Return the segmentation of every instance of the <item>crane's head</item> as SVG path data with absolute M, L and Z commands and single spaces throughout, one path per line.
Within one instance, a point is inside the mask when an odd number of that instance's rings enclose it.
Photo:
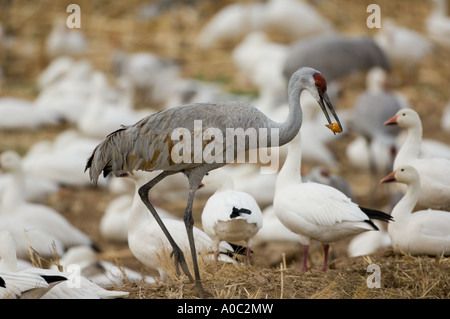
M 300 76 L 301 81 L 300 81 L 303 86 L 303 88 L 307 90 L 317 102 L 320 106 L 329 124 L 327 126 L 335 133 L 342 133 L 342 126 L 339 119 L 327 94 L 327 84 L 325 79 L 320 72 L 312 68 L 304 67 L 299 69 L 296 73 L 298 72 Z M 328 110 L 336 121 L 336 123 L 332 122 Z
M 316 73 L 313 75 L 315 87 L 318 95 L 316 99 L 321 108 L 325 115 L 329 124 L 326 126 L 329 128 L 335 133 L 341 133 L 343 129 L 339 119 L 334 109 L 326 91 L 327 91 L 327 84 L 325 79 L 320 73 Z M 331 120 L 327 110 L 328 108 L 336 121 L 336 123 L 331 122 Z

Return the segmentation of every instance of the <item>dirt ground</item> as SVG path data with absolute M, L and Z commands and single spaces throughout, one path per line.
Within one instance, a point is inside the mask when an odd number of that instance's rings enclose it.
M 133 18 L 137 7 L 145 1 L 131 0 L 125 2 L 103 1 L 93 3 L 88 1 L 60 1 L 56 6 L 52 0 L 32 1 L 13 1 L 10 11 L 9 27 L 18 38 L 17 44 L 8 54 L 2 53 L 2 64 L 5 74 L 0 92 L 0 96 L 15 96 L 33 99 L 37 96 L 36 77 L 49 64 L 43 52 L 43 40 L 50 29 L 53 16 L 67 16 L 65 9 L 69 3 L 76 2 L 82 9 L 83 28 L 93 48 L 87 57 L 99 69 L 111 73 L 111 66 L 108 56 L 113 44 L 107 40 L 111 34 L 120 35 L 125 49 L 131 52 L 147 50 L 176 60 L 182 65 L 185 76 L 224 83 L 231 92 L 254 92 L 254 88 L 242 84 L 230 59 L 231 44 L 206 52 L 201 51 L 192 43 L 200 29 L 217 10 L 232 1 L 178 1 L 192 3 L 189 7 L 175 6 L 151 22 L 140 22 Z M 438 257 L 399 255 L 387 248 L 365 257 L 347 258 L 346 253 L 347 241 L 333 245 L 330 269 L 326 272 L 319 271 L 322 256 L 320 246 L 313 247 L 311 254 L 312 272 L 300 273 L 301 257 L 301 246 L 296 244 L 274 243 L 255 246 L 253 250 L 253 264 L 249 266 L 224 264 L 216 272 L 211 264 L 201 264 L 201 272 L 204 286 L 217 298 L 230 299 L 301 299 L 305 298 L 334 299 L 448 299 L 450 295 L 450 258 Z M 424 136 L 448 143 L 450 136 L 440 130 L 440 118 L 445 105 L 450 99 L 450 51 L 437 45 L 432 54 L 424 59 L 418 68 L 411 74 L 400 69 L 394 68 L 394 88 L 407 96 L 411 105 L 422 117 Z M 155 274 L 134 258 L 126 245 L 109 242 L 100 236 L 98 228 L 99 222 L 107 205 L 116 195 L 93 186 L 85 189 L 66 187 L 48 199 L 48 204 L 58 210 L 75 225 L 91 236 L 101 250 L 98 257 L 149 274 Z M 312 1 L 323 15 L 329 19 L 342 33 L 374 35 L 377 31 L 366 27 L 366 7 L 374 1 L 331 1 Z M 175 278 L 169 283 L 147 284 L 129 283 L 113 288 L 130 292 L 129 299 L 156 299 L 197 298 L 192 284 L 185 277 Z M 392 17 L 399 24 L 424 33 L 424 20 L 432 7 L 428 1 L 409 1 L 378 1 L 382 10 L 382 17 Z M 349 133 L 330 146 L 339 160 L 337 172 L 348 180 L 360 205 L 370 205 L 370 178 L 367 173 L 354 171 L 345 157 L 344 148 L 355 137 Z M 0 131 L 0 152 L 13 148 L 23 155 L 34 142 L 52 138 L 70 126 L 63 125 L 56 127 L 46 127 L 36 131 Z M 343 93 L 338 102 L 339 108 L 351 107 L 356 96 L 365 88 L 364 76 L 356 76 L 343 83 Z M 369 264 L 379 265 L 381 273 L 381 288 L 369 288 L 367 283 L 371 273 L 366 270 Z M 185 201 L 159 203 L 179 217 L 183 214 Z M 194 216 L 197 226 L 201 227 L 200 214 L 206 198 L 197 197 L 194 206 Z M 373 208 L 382 208 L 388 200 L 381 186 Z M 302 171 L 306 172 L 313 166 L 305 162 Z M 5 24 L 6 15 L 3 9 L 0 19 Z M 27 46 L 33 54 L 27 54 L 21 49 Z

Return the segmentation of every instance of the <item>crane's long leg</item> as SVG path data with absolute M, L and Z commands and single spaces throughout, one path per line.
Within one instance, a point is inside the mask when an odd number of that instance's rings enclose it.
M 162 221 L 160 217 L 151 203 L 148 196 L 150 189 L 163 179 L 173 173 L 164 171 L 153 179 L 139 188 L 138 192 L 142 201 L 146 206 L 152 214 L 166 236 L 170 243 L 173 249 L 173 253 L 176 270 L 178 275 L 180 274 L 179 265 L 180 265 L 183 271 L 188 277 L 191 281 L 195 281 L 190 273 L 190 272 L 182 251 L 176 243 L 168 230 Z
M 189 195 L 184 217 L 184 220 L 189 241 L 192 257 L 194 270 L 195 280 L 195 287 L 201 298 L 214 296 L 209 292 L 204 289 L 201 282 L 199 269 L 198 264 L 194 238 L 193 232 L 194 220 L 192 214 L 192 210 L 194 197 L 195 193 L 199 186 L 191 185 L 190 188 Z

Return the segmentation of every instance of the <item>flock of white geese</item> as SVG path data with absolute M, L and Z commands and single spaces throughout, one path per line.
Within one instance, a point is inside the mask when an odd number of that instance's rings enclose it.
M 0 298 L 124 298 L 128 292 L 107 290 L 126 279 L 138 282 L 156 283 L 169 277 L 160 261 L 160 254 L 171 247 L 160 228 L 137 194 L 137 188 L 152 178 L 154 173 L 143 173 L 111 179 L 101 179 L 98 185 L 118 195 L 107 208 L 99 225 L 99 231 L 106 240 L 126 243 L 134 256 L 145 265 L 158 271 L 158 277 L 144 276 L 132 270 L 96 259 L 95 243 L 54 209 L 44 204 L 49 195 L 59 190 L 61 186 L 91 187 L 91 182 L 83 171 L 87 158 L 101 139 L 122 125 L 135 123 L 154 109 L 134 109 L 134 89 L 143 86 L 168 108 L 185 102 L 237 98 L 215 86 L 183 78 L 177 66 L 161 63 L 161 59 L 150 53 L 120 54 L 120 74 L 112 86 L 106 74 L 95 69 L 89 61 L 58 55 L 55 48 L 50 49 L 55 57 L 37 80 L 40 91 L 34 102 L 12 97 L 0 97 L 0 130 L 35 130 L 50 125 L 58 126 L 64 121 L 73 127 L 50 140 L 36 143 L 22 157 L 11 149 L 0 154 Z M 260 174 L 257 165 L 229 166 L 210 172 L 198 193 L 208 198 L 202 214 L 201 228 L 195 228 L 196 250 L 214 262 L 238 263 L 231 256 L 238 244 L 244 246 L 245 264 L 251 264 L 251 248 L 255 242 L 294 241 L 303 245 L 303 270 L 308 270 L 308 249 L 311 239 L 324 245 L 323 271 L 328 268 L 328 246 L 337 241 L 353 237 L 348 247 L 349 256 L 369 254 L 382 247 L 392 246 L 395 252 L 431 255 L 450 255 L 450 145 L 422 138 L 422 123 L 419 115 L 404 97 L 385 88 L 386 74 L 377 67 L 368 73 L 367 91 L 359 97 L 365 101 L 351 110 L 341 110 L 340 117 L 358 137 L 347 147 L 346 154 L 354 169 L 386 173 L 381 183 L 396 183 L 401 197 L 384 213 L 358 205 L 348 183 L 328 170 L 337 165 L 337 159 L 327 145 L 331 135 L 324 128 L 317 130 L 316 106 L 309 96 L 303 94 L 304 123 L 297 137 L 280 150 L 283 166 L 278 174 Z M 282 68 L 288 47 L 270 41 L 257 23 L 240 26 L 238 3 L 217 15 L 205 28 L 198 42 L 205 48 L 222 41 L 238 41 L 244 31 L 247 35 L 233 52 L 233 61 L 239 69 L 259 90 L 259 97 L 253 103 L 275 118 L 286 117 L 274 104 L 285 91 Z M 403 42 L 385 47 L 390 59 L 412 65 L 429 52 L 433 42 L 418 42 L 413 32 L 398 28 L 406 43 L 412 36 L 420 51 L 404 50 Z M 175 200 L 186 194 L 187 186 L 183 176 L 172 175 L 150 192 L 160 202 Z M 280 21 L 291 21 L 283 10 L 288 4 L 301 3 L 291 0 L 269 1 L 270 10 L 258 4 L 253 8 L 256 22 L 259 14 L 271 12 L 267 25 L 288 31 Z M 158 213 L 180 247 L 189 249 L 184 222 L 159 206 Z M 63 270 L 37 268 L 29 263 L 29 246 L 40 256 L 48 258 L 57 253 Z M 321 23 L 315 11 L 308 11 L 310 34 L 334 31 L 329 23 Z M 309 176 L 301 176 L 302 160 L 318 166 Z M 450 131 L 450 116 L 442 115 L 442 132 Z M 381 47 L 386 36 L 394 34 L 396 25 L 389 23 L 390 32 L 377 38 Z M 72 282 L 71 265 L 78 265 L 79 282 Z M 220 26 L 225 20 L 237 29 L 225 33 Z M 445 26 L 445 16 L 436 17 L 428 22 Z M 431 27 L 434 42 L 441 39 L 436 26 Z M 287 33 L 294 38 L 304 37 L 295 33 L 295 27 Z M 377 113 L 370 107 L 370 103 L 379 103 Z M 91 272 L 94 266 L 97 270 L 93 276 L 83 275 Z M 79 289 L 69 289 L 70 284 L 78 284 Z M 353 123 L 361 123 L 366 132 Z M 393 146 L 399 149 L 395 154 L 391 151 Z

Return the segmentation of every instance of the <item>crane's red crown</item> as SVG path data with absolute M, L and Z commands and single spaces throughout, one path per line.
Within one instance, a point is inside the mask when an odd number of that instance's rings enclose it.
M 317 73 L 313 75 L 315 82 L 316 87 L 320 95 L 321 95 L 326 92 L 327 88 L 326 80 L 325 79 L 320 73 Z

